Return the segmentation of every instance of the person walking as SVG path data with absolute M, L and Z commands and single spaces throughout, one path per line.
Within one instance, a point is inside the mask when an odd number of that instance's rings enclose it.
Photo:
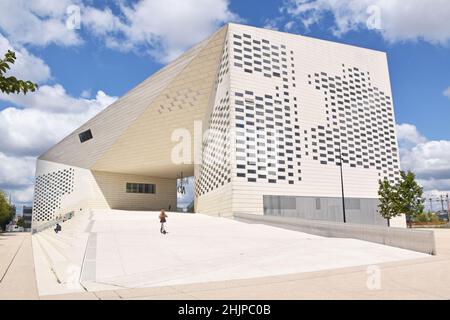
M 162 208 L 159 216 L 159 217 L 161 225 L 160 231 L 162 234 L 166 234 L 167 233 L 164 227 L 164 225 L 166 222 L 166 218 L 168 217 L 164 210 Z

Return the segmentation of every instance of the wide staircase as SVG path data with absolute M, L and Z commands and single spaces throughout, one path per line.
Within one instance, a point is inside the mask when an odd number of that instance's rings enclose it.
M 89 228 L 92 221 L 92 214 L 88 211 L 76 213 L 71 219 L 59 222 L 62 228 L 61 232 L 55 234 L 54 226 L 50 225 L 46 229 L 33 233 L 33 247 L 38 285 L 41 295 L 45 295 L 47 291 L 52 293 L 57 292 L 63 293 L 72 292 L 84 291 L 84 287 L 80 282 L 83 270 L 83 264 L 85 257 L 87 244 L 90 232 Z

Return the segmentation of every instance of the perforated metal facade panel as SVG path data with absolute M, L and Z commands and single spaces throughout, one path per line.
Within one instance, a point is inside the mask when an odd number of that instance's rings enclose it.
M 69 168 L 37 176 L 35 183 L 35 190 L 33 206 L 33 221 L 41 222 L 53 220 L 57 211 L 61 209 L 62 199 L 63 196 L 70 195 L 74 190 L 74 177 L 75 171 L 73 168 Z

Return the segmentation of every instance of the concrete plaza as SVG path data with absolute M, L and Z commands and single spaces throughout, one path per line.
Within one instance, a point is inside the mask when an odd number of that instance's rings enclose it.
M 438 256 L 434 257 L 401 249 L 350 239 L 325 238 L 262 225 L 251 225 L 227 219 L 198 215 L 169 214 L 167 236 L 160 235 L 157 213 L 98 211 L 75 219 L 63 224 L 63 232 L 56 235 L 49 230 L 34 236 L 19 234 L 0 236 L 2 282 L 0 284 L 0 298 L 61 299 L 356 299 L 448 299 L 450 295 L 450 230 L 437 230 Z M 368 286 L 369 270 L 380 270 L 380 286 L 375 289 Z

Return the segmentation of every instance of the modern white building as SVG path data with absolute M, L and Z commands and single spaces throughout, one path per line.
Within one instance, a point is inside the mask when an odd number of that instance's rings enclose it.
M 136 210 L 157 210 L 177 207 L 176 181 L 181 172 L 186 176 L 195 176 L 195 212 L 225 216 L 241 213 L 276 215 L 336 221 L 343 221 L 343 190 L 346 222 L 386 225 L 377 212 L 378 179 L 397 180 L 400 168 L 390 81 L 386 53 L 290 34 L 230 23 L 150 77 L 39 157 L 37 165 L 33 220 L 34 227 L 67 212 L 96 208 Z

